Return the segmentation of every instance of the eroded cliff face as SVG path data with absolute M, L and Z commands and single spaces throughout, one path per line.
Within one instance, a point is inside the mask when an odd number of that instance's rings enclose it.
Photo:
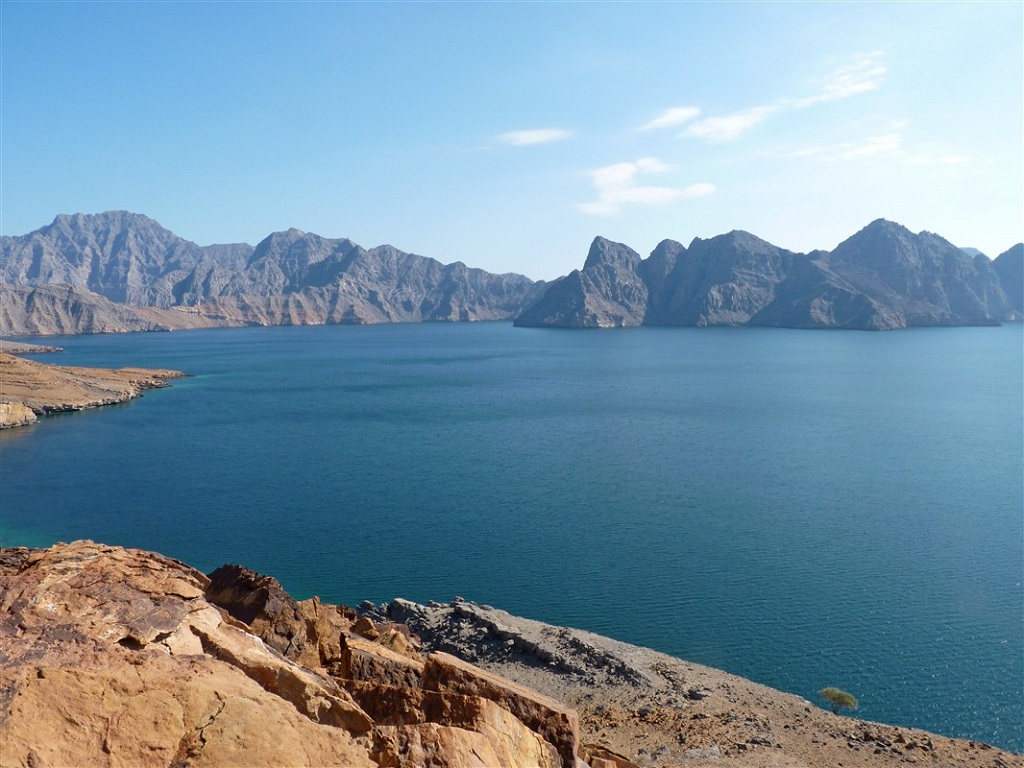
M 295 602 L 274 581 L 240 569 L 219 570 L 210 577 L 158 554 L 82 542 L 57 545 L 45 551 L 7 550 L 0 559 L 0 635 L 3 639 L 4 676 L 0 688 L 0 752 L 4 766 L 285 766 L 534 766 L 575 768 L 577 747 L 576 714 L 558 703 L 442 653 L 422 656 L 407 629 L 356 622 L 354 613 L 313 600 Z

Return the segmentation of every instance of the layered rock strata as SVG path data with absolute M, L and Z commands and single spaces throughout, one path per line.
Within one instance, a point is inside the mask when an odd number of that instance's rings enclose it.
M 577 768 L 576 715 L 561 704 L 439 652 L 422 658 L 409 631 L 364 621 L 358 628 L 375 639 L 357 634 L 354 613 L 314 600 L 295 602 L 274 580 L 240 569 L 220 569 L 210 578 L 174 560 L 151 553 L 81 541 L 40 551 L 8 550 L 0 557 L 0 625 L 4 670 L 0 693 L 0 761 L 6 766 L 323 766 L 454 767 L 531 766 Z
M 24 359 L 10 354 L 0 353 L 0 429 L 26 425 L 36 421 L 37 417 L 59 412 L 86 409 L 124 402 L 140 396 L 144 390 L 165 387 L 169 380 L 185 376 L 179 371 L 135 368 L 110 369 L 54 366 Z

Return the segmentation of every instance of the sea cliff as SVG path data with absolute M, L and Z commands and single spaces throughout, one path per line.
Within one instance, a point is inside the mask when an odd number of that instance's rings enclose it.
M 81 541 L 40 550 L 0 549 L 0 634 L 3 638 L 4 675 L 0 687 L 0 760 L 5 766 L 114 765 L 519 766 L 626 768 L 633 766 L 886 766 L 918 762 L 946 766 L 1024 766 L 1024 757 L 979 744 L 835 715 L 801 699 L 722 672 L 577 630 L 541 624 L 461 600 L 424 606 L 398 599 L 386 607 L 363 604 L 358 610 L 290 597 L 275 579 L 232 564 L 207 575 L 160 554 Z

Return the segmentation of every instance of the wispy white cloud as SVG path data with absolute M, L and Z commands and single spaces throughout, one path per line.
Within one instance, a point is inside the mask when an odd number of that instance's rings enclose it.
M 845 144 L 837 156 L 838 160 L 853 160 L 896 152 L 901 149 L 903 139 L 902 135 L 895 133 L 868 137 L 865 141 L 858 144 Z
M 903 139 L 902 134 L 894 132 L 870 136 L 858 141 L 841 143 L 836 145 L 824 145 L 805 147 L 788 152 L 788 156 L 803 158 L 815 158 L 829 162 L 846 161 L 851 161 L 892 154 L 901 151 Z
M 683 135 L 705 139 L 712 142 L 724 142 L 734 140 L 761 123 L 770 115 L 782 108 L 776 105 L 766 105 L 751 108 L 725 116 L 705 118 L 689 126 Z
M 824 79 L 820 92 L 813 96 L 800 99 L 783 99 L 770 104 L 752 107 L 728 115 L 707 117 L 690 124 L 681 135 L 702 139 L 716 143 L 732 141 L 744 135 L 775 113 L 806 107 L 819 103 L 839 100 L 880 88 L 886 72 L 883 51 L 873 51 L 854 55 L 848 64 L 836 69 Z M 675 110 L 669 110 L 643 127 L 655 127 L 655 123 L 670 116 Z
M 496 137 L 503 143 L 514 146 L 526 146 L 544 144 L 560 141 L 569 138 L 572 134 L 569 130 L 554 128 L 545 128 L 507 132 Z
M 970 158 L 964 155 L 929 151 L 908 151 L 904 145 L 904 136 L 900 131 L 907 121 L 897 121 L 888 132 L 866 137 L 862 140 L 834 145 L 804 147 L 787 153 L 793 157 L 814 158 L 828 162 L 841 162 L 864 161 L 882 157 L 889 163 L 899 163 L 918 166 L 959 165 L 971 162 Z
M 667 109 L 659 115 L 638 128 L 643 131 L 659 129 L 677 126 L 687 122 L 695 118 L 700 114 L 701 110 L 696 107 L 688 106 L 686 107 L 675 107 Z
M 816 95 L 795 101 L 794 106 L 802 108 L 817 103 L 843 99 L 880 88 L 887 70 L 884 64 L 884 54 L 881 50 L 855 54 L 849 64 L 838 68 L 825 78 L 821 91 Z
M 619 213 L 624 204 L 656 205 L 669 203 L 682 198 L 706 196 L 716 191 L 714 185 L 707 183 L 695 184 L 683 189 L 665 186 L 645 186 L 637 183 L 637 177 L 644 174 L 664 173 L 674 169 L 655 158 L 642 158 L 634 162 L 623 162 L 599 168 L 591 172 L 591 179 L 598 196 L 597 200 L 577 205 L 579 210 L 590 215 L 612 216 Z

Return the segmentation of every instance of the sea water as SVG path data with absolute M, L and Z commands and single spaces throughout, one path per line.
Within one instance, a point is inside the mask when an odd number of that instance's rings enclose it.
M 0 536 L 6 545 L 40 545 L 82 538 L 161 551 L 206 571 L 232 561 L 275 576 L 298 598 L 318 594 L 327 601 L 449 600 L 457 595 L 542 621 L 579 627 L 737 673 L 823 704 L 815 691 L 834 685 L 860 698 L 859 716 L 1024 750 L 1024 457 L 1022 327 L 925 329 L 885 333 L 734 329 L 548 330 L 488 323 L 220 330 L 46 339 L 67 351 L 36 358 L 53 364 L 176 368 L 193 376 L 128 404 L 52 418 L 0 436 Z

